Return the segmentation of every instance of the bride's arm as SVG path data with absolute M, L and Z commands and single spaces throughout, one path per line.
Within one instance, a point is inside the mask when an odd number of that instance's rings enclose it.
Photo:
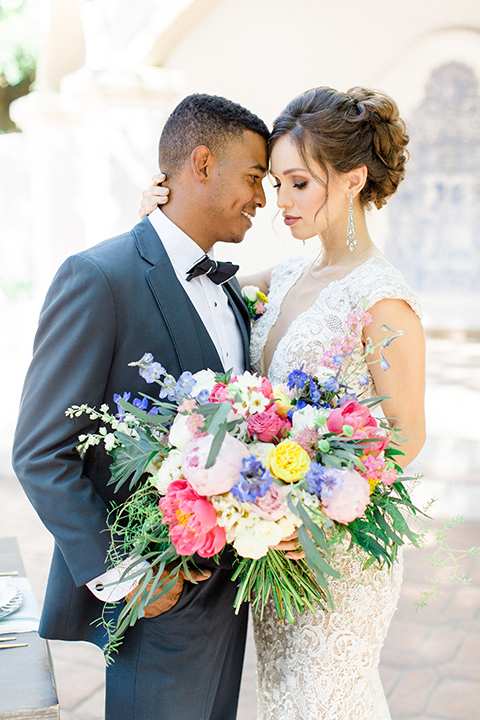
M 401 430 L 400 437 L 406 440 L 399 445 L 405 456 L 399 456 L 398 463 L 403 467 L 409 464 L 419 453 L 425 442 L 425 417 L 424 406 L 425 384 L 425 341 L 424 330 L 418 317 L 405 301 L 396 299 L 383 299 L 369 309 L 374 321 L 364 331 L 364 339 L 369 336 L 374 345 L 381 342 L 385 337 L 384 324 L 393 330 L 401 330 L 403 335 L 392 341 L 388 348 L 383 348 L 383 355 L 390 365 L 389 369 L 383 371 L 379 362 L 371 363 L 379 358 L 379 348 L 368 360 L 378 395 L 390 398 L 382 401 L 382 409 L 392 427 Z
M 269 268 L 269 269 L 248 275 L 239 277 L 239 283 L 242 288 L 248 285 L 252 285 L 259 288 L 258 289 L 266 295 L 268 295 L 271 280 L 271 276 L 273 268 Z

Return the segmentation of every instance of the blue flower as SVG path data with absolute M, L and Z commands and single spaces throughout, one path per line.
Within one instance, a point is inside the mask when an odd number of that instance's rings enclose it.
M 209 402 L 210 393 L 206 389 L 202 389 L 197 395 L 196 398 L 197 402 L 201 405 L 206 404 Z
M 170 400 L 176 399 L 176 381 L 174 377 L 167 374 L 163 381 L 162 387 L 159 394 L 160 399 L 168 398 Z
M 157 362 L 153 362 L 147 367 L 139 367 L 139 374 L 144 378 L 147 383 L 151 384 L 167 371 L 165 369 L 161 364 Z M 153 361 L 153 355 L 152 358 Z
M 146 410 L 148 406 L 148 401 L 146 397 L 142 397 L 144 398 L 141 400 L 137 398 L 134 399 L 132 403 L 133 405 L 134 406 L 142 410 Z
M 359 376 L 358 381 L 358 382 L 360 386 L 364 386 L 368 384 L 369 383 L 369 379 L 367 375 L 363 373 Z
M 158 415 L 158 408 L 157 406 L 153 406 L 148 412 L 148 414 L 157 415 Z
M 358 398 L 356 394 L 352 393 L 346 393 L 344 396 L 338 399 L 338 405 L 341 406 L 346 403 L 351 401 L 355 401 L 358 402 Z
M 339 388 L 339 384 L 337 378 L 333 376 L 329 377 L 324 383 L 324 387 L 329 391 L 334 392 L 338 392 Z
M 311 400 L 315 403 L 319 403 L 321 396 L 321 392 L 318 386 L 314 381 L 313 379 L 310 379 L 310 387 L 309 385 L 310 396 Z
M 289 375 L 287 383 L 290 390 L 291 390 L 295 387 L 300 388 L 298 389 L 303 389 L 305 385 L 308 380 L 308 375 L 300 369 L 292 371 Z
M 180 376 L 176 384 L 176 389 L 175 387 L 177 397 L 188 396 L 192 391 L 196 383 L 196 381 L 193 377 L 192 373 L 188 371 L 184 371 Z
M 309 491 L 319 497 L 332 497 L 335 491 L 343 486 L 343 479 L 341 471 L 335 468 L 330 467 L 326 468 L 317 463 L 311 463 L 310 468 L 306 475 Z
M 292 422 L 292 420 L 293 414 L 298 410 L 300 410 L 306 407 L 307 403 L 302 400 L 299 400 L 296 405 L 287 412 L 287 415 Z
M 129 392 L 124 392 L 122 397 L 116 393 L 114 394 L 113 399 L 118 408 L 117 418 L 121 419 L 125 416 L 126 412 L 120 405 L 118 401 L 122 400 L 126 402 L 130 401 L 131 393 Z
M 231 490 L 232 494 L 241 501 L 246 502 L 254 502 L 256 499 L 264 496 L 272 483 L 272 478 L 269 471 L 264 468 L 261 463 L 253 455 L 242 461 L 242 469 L 240 472 L 240 478 Z
M 341 354 L 336 354 L 338 355 L 334 355 L 333 360 L 334 365 L 339 366 L 341 366 L 343 362 L 345 356 Z

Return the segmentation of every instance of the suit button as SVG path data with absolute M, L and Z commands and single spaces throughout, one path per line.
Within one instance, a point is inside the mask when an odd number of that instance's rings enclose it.
M 214 302 L 214 307 L 217 307 L 217 302 Z

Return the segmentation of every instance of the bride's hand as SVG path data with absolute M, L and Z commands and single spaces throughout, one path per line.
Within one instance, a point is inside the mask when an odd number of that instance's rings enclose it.
M 297 530 L 295 530 L 292 534 L 283 540 L 277 545 L 272 549 L 286 552 L 286 557 L 292 560 L 299 560 L 305 558 L 305 553 L 301 547 L 298 537 Z
M 160 173 L 153 176 L 151 186 L 142 192 L 142 199 L 138 215 L 142 219 L 149 214 L 159 206 L 168 202 L 169 189 L 160 185 L 167 177 L 163 174 Z

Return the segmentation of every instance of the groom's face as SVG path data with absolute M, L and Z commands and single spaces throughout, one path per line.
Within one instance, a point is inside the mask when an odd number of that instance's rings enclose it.
M 262 136 L 250 131 L 244 131 L 241 137 L 228 144 L 220 157 L 216 159 L 212 168 L 207 211 L 213 243 L 219 241 L 237 243 L 242 241 L 247 230 L 252 226 L 252 222 L 257 210 L 265 206 L 265 196 L 262 184 L 267 168 L 267 154 L 266 141 Z

